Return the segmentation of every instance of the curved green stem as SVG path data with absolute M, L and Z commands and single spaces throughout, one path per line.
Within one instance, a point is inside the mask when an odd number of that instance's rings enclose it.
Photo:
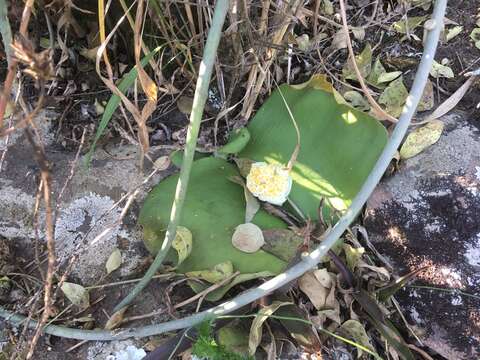
M 170 221 L 162 245 L 153 262 L 141 280 L 135 287 L 114 309 L 115 312 L 129 305 L 135 298 L 147 285 L 160 267 L 175 237 L 185 199 L 199 131 L 201 120 L 208 94 L 208 90 L 223 25 L 229 4 L 229 0 L 220 0 L 216 3 L 212 24 L 207 39 L 202 60 L 200 64 L 195 92 L 187 135 L 182 166 L 177 184 L 175 196 L 171 212 Z

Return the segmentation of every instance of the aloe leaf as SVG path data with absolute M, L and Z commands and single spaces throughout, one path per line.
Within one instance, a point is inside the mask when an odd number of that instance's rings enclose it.
M 357 194 L 374 165 L 387 141 L 386 129 L 374 118 L 336 101 L 333 90 L 322 76 L 315 76 L 309 82 L 299 85 L 281 85 L 280 89 L 295 119 L 300 131 L 300 152 L 291 173 L 293 180 L 293 185 L 289 197 L 302 211 L 306 216 L 312 219 L 317 218 L 317 209 L 323 197 L 326 201 L 326 212 L 332 208 L 343 211 L 347 209 L 353 198 Z M 287 164 L 297 144 L 296 133 L 287 109 L 280 93 L 277 89 L 262 106 L 248 126 L 252 138 L 243 151 L 239 153 L 239 157 L 270 163 Z
M 222 159 L 210 157 L 193 162 L 191 176 L 180 224 L 192 231 L 193 239 L 191 254 L 177 267 L 180 273 L 210 269 L 220 263 L 231 260 L 234 270 L 246 274 L 267 271 L 274 274 L 281 272 L 286 267 L 286 262 L 262 250 L 251 253 L 245 253 L 235 248 L 232 244 L 232 236 L 236 227 L 244 222 L 245 212 L 245 198 L 241 187 L 228 179 L 239 175 L 235 166 Z M 149 194 L 140 213 L 139 222 L 143 227 L 145 245 L 152 253 L 156 253 L 161 246 L 169 218 L 178 178 L 178 174 L 169 177 L 156 186 L 154 190 Z M 262 229 L 287 228 L 283 222 L 261 209 L 251 221 Z M 177 255 L 171 250 L 169 257 L 174 259 Z

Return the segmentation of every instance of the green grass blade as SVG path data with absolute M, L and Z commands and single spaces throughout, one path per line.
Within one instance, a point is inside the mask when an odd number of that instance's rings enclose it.
M 106 106 L 92 144 L 86 157 L 85 162 L 85 166 L 89 167 L 95 148 L 96 144 L 103 134 L 114 113 L 120 104 L 121 100 L 118 95 L 113 94 L 109 100 Z M 138 74 L 137 67 L 135 66 L 123 77 L 118 87 L 119 90 L 124 93 L 133 85 L 136 79 Z M 154 49 L 140 61 L 143 68 L 151 59 L 161 48 L 161 46 Z

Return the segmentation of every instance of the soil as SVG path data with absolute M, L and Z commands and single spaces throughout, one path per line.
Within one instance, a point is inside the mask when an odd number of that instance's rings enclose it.
M 388 254 L 391 262 L 397 266 L 396 272 L 403 275 L 420 268 L 428 267 L 417 276 L 416 285 L 447 289 L 447 293 L 424 288 L 412 288 L 400 291 L 398 297 L 400 302 L 425 318 L 434 319 L 434 322 L 424 323 L 410 315 L 410 322 L 421 324 L 431 336 L 438 330 L 434 326 L 439 325 L 453 334 L 458 334 L 450 338 L 452 345 L 461 352 L 480 347 L 480 324 L 479 319 L 480 299 L 472 297 L 460 297 L 449 290 L 459 289 L 468 294 L 478 295 L 480 284 L 479 266 L 470 266 L 466 257 L 470 248 L 476 248 L 480 231 L 480 199 L 472 194 L 472 190 L 459 182 L 463 174 L 425 180 L 419 189 L 419 195 L 415 197 L 414 211 L 394 200 L 386 203 L 384 208 L 376 209 L 374 218 L 367 218 L 366 226 L 381 238 L 387 239 L 376 244 L 377 249 L 383 254 Z M 465 323 L 474 324 L 467 334 Z M 416 298 L 415 292 L 422 292 L 421 302 Z

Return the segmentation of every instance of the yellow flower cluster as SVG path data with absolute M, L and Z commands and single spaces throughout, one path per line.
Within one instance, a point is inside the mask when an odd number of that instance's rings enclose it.
M 282 205 L 286 200 L 290 192 L 292 184 L 292 180 L 287 169 L 277 164 L 268 164 L 264 162 L 258 162 L 252 164 L 249 174 L 247 175 L 246 184 L 248 189 L 253 195 L 261 200 L 277 205 Z

